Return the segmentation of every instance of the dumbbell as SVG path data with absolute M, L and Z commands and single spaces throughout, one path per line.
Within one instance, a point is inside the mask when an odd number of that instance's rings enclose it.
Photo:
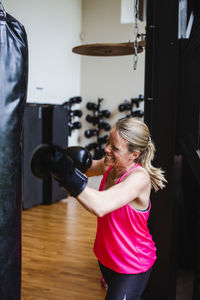
M 89 129 L 85 131 L 84 134 L 86 138 L 89 138 L 93 136 L 97 136 L 99 134 L 99 130 L 93 129 Z
M 109 118 L 110 116 L 110 111 L 108 110 L 103 110 L 98 113 L 99 117 L 104 117 Z
M 103 137 L 98 138 L 98 143 L 101 144 L 105 144 L 106 143 L 108 139 L 108 135 L 106 135 Z
M 99 151 L 101 148 L 99 144 L 95 143 L 91 143 L 85 147 L 86 149 L 90 151 L 91 150 L 95 149 L 95 151 Z
M 87 115 L 86 117 L 86 121 L 93 124 L 93 125 L 97 125 L 99 121 L 99 118 L 98 117 L 94 117 L 90 115 Z
M 71 130 L 76 129 L 80 129 L 82 126 L 83 125 L 79 122 L 75 122 L 73 123 L 68 123 L 68 125 Z
M 75 116 L 80 117 L 82 116 L 82 111 L 80 110 L 71 110 L 69 113 L 70 116 L 73 117 Z
M 131 114 L 132 117 L 141 117 L 139 118 L 143 117 L 144 113 L 142 110 L 135 110 L 137 111 L 133 111 Z
M 94 125 L 98 125 L 99 129 L 104 129 L 105 131 L 109 131 L 111 127 L 110 126 L 107 122 L 105 122 L 102 120 L 96 117 L 90 116 L 92 115 L 88 115 L 87 114 L 86 119 L 88 122 L 93 124 Z
M 93 157 L 93 159 L 97 160 L 103 158 L 105 155 L 104 149 L 100 149 L 97 151 L 95 151 L 95 153 Z
M 104 129 L 105 131 L 109 131 L 111 128 L 110 124 L 107 123 L 101 120 L 100 121 L 98 125 L 99 129 Z
M 139 103 L 143 101 L 144 101 L 144 96 L 143 95 L 139 95 L 139 98 L 131 98 L 131 102 L 133 106 L 135 104 L 137 108 L 139 107 Z
M 119 105 L 118 108 L 120 112 L 127 110 L 131 110 L 132 108 L 132 106 L 126 99 L 124 103 Z
M 70 98 L 68 102 L 71 104 L 76 104 L 81 102 L 82 101 L 82 97 L 78 96 Z
M 95 111 L 98 110 L 98 105 L 94 103 L 90 102 L 89 101 L 86 105 L 86 108 L 89 110 Z

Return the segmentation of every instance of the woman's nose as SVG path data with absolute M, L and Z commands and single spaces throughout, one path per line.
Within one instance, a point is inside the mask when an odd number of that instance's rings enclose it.
M 111 149 L 110 144 L 106 144 L 105 148 L 104 149 L 105 152 L 108 153 L 112 150 Z

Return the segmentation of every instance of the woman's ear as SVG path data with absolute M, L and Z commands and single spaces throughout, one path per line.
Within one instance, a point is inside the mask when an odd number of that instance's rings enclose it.
M 140 153 L 140 151 L 135 151 L 131 153 L 131 157 L 130 158 L 131 160 L 135 160 L 139 157 Z

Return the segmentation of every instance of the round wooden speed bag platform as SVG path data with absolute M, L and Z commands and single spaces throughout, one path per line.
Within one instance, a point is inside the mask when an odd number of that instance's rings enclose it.
M 88 44 L 77 46 L 72 49 L 72 53 L 73 52 L 77 54 L 92 56 L 118 56 L 135 54 L 134 42 L 128 42 L 124 43 L 104 43 Z M 145 41 L 142 41 L 138 42 L 138 50 L 137 48 L 138 53 L 142 52 L 145 45 Z

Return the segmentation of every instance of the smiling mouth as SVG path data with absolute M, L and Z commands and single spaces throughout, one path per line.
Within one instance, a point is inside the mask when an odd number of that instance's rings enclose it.
M 106 155 L 105 158 L 107 161 L 113 161 L 114 160 L 113 157 L 110 157 Z

